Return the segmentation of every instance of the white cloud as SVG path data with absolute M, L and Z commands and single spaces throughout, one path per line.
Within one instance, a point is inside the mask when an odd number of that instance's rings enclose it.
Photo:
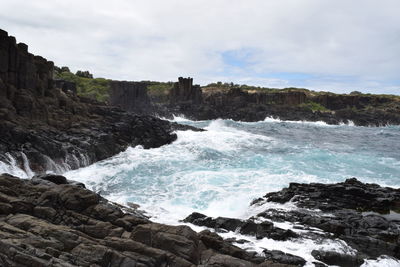
M 58 0 L 12 1 L 1 0 L 0 25 L 20 41 L 28 44 L 32 52 L 54 61 L 58 65 L 67 65 L 74 69 L 88 69 L 96 75 L 116 79 L 139 80 L 174 80 L 179 76 L 193 76 L 198 84 L 221 80 L 276 87 L 295 86 L 310 87 L 314 89 L 341 91 L 360 90 L 400 94 L 400 80 L 398 72 L 400 68 L 400 17 L 398 13 L 400 2 L 396 0 L 323 0 L 224 0 L 208 1 L 204 0 L 134 1 L 129 0 L 99 1 Z M 242 66 L 233 68 L 225 63 L 221 54 L 227 51 L 240 50 L 244 48 L 255 50 Z M 275 77 L 273 73 L 293 73 L 305 73 L 311 77 L 300 81 L 295 79 Z

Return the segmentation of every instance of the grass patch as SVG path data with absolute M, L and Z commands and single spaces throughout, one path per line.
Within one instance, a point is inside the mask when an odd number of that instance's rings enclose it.
M 66 69 L 60 68 L 62 69 L 55 70 L 55 78 L 73 82 L 77 85 L 77 94 L 80 96 L 87 97 L 92 99 L 96 99 L 97 101 L 104 102 L 108 101 L 109 97 L 110 80 L 103 78 L 91 78 L 90 79 L 91 75 L 86 75 L 86 77 L 82 77 L 85 75 L 77 75 L 70 72 Z M 79 72 L 78 70 L 77 74 L 86 73 L 87 72 Z
M 324 106 L 320 104 L 315 102 L 310 101 L 299 105 L 300 107 L 308 109 L 314 112 L 318 111 L 321 112 L 326 112 L 331 111 L 325 107 Z

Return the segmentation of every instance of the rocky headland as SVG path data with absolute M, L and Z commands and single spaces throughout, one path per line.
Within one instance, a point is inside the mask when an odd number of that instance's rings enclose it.
M 193 84 L 193 78 L 180 78 L 160 96 L 154 89 L 145 96 L 141 93 L 135 95 L 136 89 L 132 89 L 131 97 L 118 100 L 112 97 L 111 103 L 127 110 L 132 110 L 134 105 L 137 112 L 150 113 L 160 116 L 170 118 L 174 115 L 182 115 L 193 120 L 231 119 L 239 121 L 261 121 L 268 117 L 284 120 L 295 121 L 322 121 L 328 124 L 354 123 L 359 126 L 377 126 L 396 125 L 400 124 L 400 97 L 387 95 L 374 95 L 357 93 L 349 94 L 335 94 L 327 92 L 314 92 L 309 90 L 293 88 L 278 90 L 272 90 L 262 89 L 254 90 L 237 87 L 216 87 L 208 86 L 202 87 Z M 141 87 L 147 87 L 149 83 L 141 82 Z M 119 89 L 121 95 L 126 95 L 123 89 Z M 136 104 L 138 101 L 143 104 Z
M 158 105 L 164 107 L 161 111 L 166 117 L 169 113 L 180 114 L 194 120 L 231 119 L 239 121 L 261 121 L 268 117 L 284 120 L 297 121 L 323 121 L 329 124 L 353 123 L 359 126 L 375 126 L 396 125 L 400 124 L 400 97 L 380 95 L 348 94 L 319 93 L 295 88 L 282 90 L 252 90 L 236 87 L 226 88 L 193 86 L 191 78 L 181 78 L 173 87 L 181 90 L 171 90 L 169 103 L 162 103 Z

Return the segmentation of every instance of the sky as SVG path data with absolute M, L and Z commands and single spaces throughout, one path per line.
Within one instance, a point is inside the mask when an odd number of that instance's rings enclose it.
M 178 76 L 193 77 L 195 83 L 203 85 L 218 81 L 277 88 L 299 87 L 322 91 L 348 93 L 354 90 L 371 93 L 400 94 L 400 0 L 153 0 L 95 0 L 33 0 L 0 0 L 0 28 L 7 31 L 21 42 L 28 44 L 30 52 L 54 61 L 57 66 L 69 66 L 72 71 L 89 70 L 94 76 L 120 80 L 137 80 L 176 81 Z

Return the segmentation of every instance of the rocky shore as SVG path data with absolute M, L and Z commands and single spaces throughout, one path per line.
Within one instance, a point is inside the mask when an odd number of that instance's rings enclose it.
M 279 192 L 268 194 L 252 203 L 253 207 L 268 207 L 267 203 L 290 203 L 297 208 L 290 210 L 267 208 L 249 219 L 213 218 L 194 212 L 182 222 L 203 227 L 207 229 L 196 233 L 188 225 L 170 226 L 153 222 L 141 212 L 108 201 L 95 192 L 85 189 L 85 185 L 71 181 L 60 175 L 44 175 L 45 171 L 61 172 L 82 167 L 117 154 L 130 146 L 142 145 L 145 149 L 159 147 L 176 141 L 176 130 L 202 130 L 159 119 L 151 115 L 170 117 L 174 114 L 182 114 L 192 119 L 206 120 L 224 118 L 246 121 L 258 121 L 270 116 L 286 120 L 324 121 L 333 124 L 353 122 L 357 125 L 373 125 L 400 124 L 400 105 L 398 100 L 379 96 L 310 96 L 298 91 L 273 93 L 251 92 L 235 88 L 224 91 L 203 90 L 200 86 L 193 85 L 193 80 L 181 78 L 171 89 L 167 102 L 151 101 L 144 83 L 112 81 L 111 105 L 79 96 L 75 84 L 61 80 L 53 80 L 54 64 L 41 57 L 30 54 L 26 44 L 16 42 L 15 38 L 0 29 L 0 161 L 23 168 L 29 176 L 40 173 L 31 179 L 23 179 L 5 174 L 0 174 L 0 266 L 260 266 L 302 266 L 307 263 L 304 258 L 267 247 L 260 253 L 240 248 L 252 242 L 246 239 L 222 238 L 222 233 L 233 232 L 258 240 L 294 241 L 302 239 L 320 240 L 343 240 L 350 249 L 346 252 L 316 250 L 312 252 L 316 265 L 360 266 L 365 260 L 385 255 L 399 259 L 400 190 L 365 184 L 353 178 L 338 184 L 293 184 Z M 330 111 L 316 111 L 307 106 L 311 101 L 323 106 Z M 280 227 L 278 222 L 288 222 L 293 226 L 289 229 Z
M 262 206 L 269 202 L 285 203 L 292 201 L 298 208 L 291 211 L 269 208 L 246 220 L 219 217 L 213 218 L 197 213 L 192 214 L 182 221 L 207 228 L 200 232 L 195 232 L 188 225 L 170 226 L 152 222 L 140 211 L 110 202 L 86 188 L 83 184 L 70 181 L 59 175 L 41 175 L 28 179 L 21 179 L 4 173 L 0 178 L 0 266 L 7 266 L 227 266 L 274 266 L 278 267 L 304 266 L 306 262 L 304 258 L 266 247 L 261 254 L 241 249 L 237 245 L 252 242 L 245 239 L 239 240 L 234 238 L 224 239 L 217 234 L 230 231 L 239 233 L 245 237 L 265 238 L 281 241 L 289 240 L 295 242 L 300 239 L 311 239 L 317 242 L 328 239 L 334 240 L 343 239 L 351 249 L 347 253 L 325 250 L 312 250 L 315 266 L 335 265 L 340 266 L 359 266 L 367 259 L 374 259 L 382 255 L 386 255 L 399 259 L 399 235 L 400 217 L 395 212 L 400 206 L 400 193 L 398 189 L 384 188 L 374 184 L 364 184 L 353 178 L 337 184 L 293 184 L 279 192 L 269 193 L 262 198 L 255 200 L 251 205 Z M 275 225 L 278 222 L 292 222 L 293 229 L 283 229 Z
M 250 235 L 257 239 L 268 238 L 276 240 L 294 240 L 299 238 L 310 239 L 320 242 L 324 240 L 344 240 L 349 247 L 346 253 L 334 251 L 318 250 L 312 251 L 313 257 L 320 262 L 316 265 L 324 266 L 323 264 L 343 266 L 360 266 L 367 259 L 373 259 L 385 254 L 400 260 L 400 216 L 398 212 L 400 207 L 400 190 L 382 187 L 376 184 L 365 184 L 353 178 L 342 183 L 332 184 L 321 184 L 317 183 L 307 184 L 292 183 L 286 188 L 278 192 L 268 193 L 262 198 L 254 200 L 251 205 L 255 206 L 266 207 L 263 211 L 245 221 L 233 218 L 212 218 L 202 214 L 194 213 L 188 216 L 184 221 L 214 229 L 218 232 L 236 231 L 244 235 Z M 284 254 L 282 252 L 265 249 L 264 253 L 266 258 L 286 263 L 301 265 L 304 260 L 296 256 Z M 294 204 L 296 208 L 291 210 L 275 208 L 268 208 L 268 203 Z M 292 225 L 292 229 L 281 229 L 274 224 L 288 222 Z M 250 242 L 245 240 L 236 240 L 236 242 Z
M 216 234 L 207 230 L 197 233 L 187 226 L 171 226 L 154 223 L 137 211 L 111 203 L 97 194 L 84 188 L 84 185 L 66 180 L 63 176 L 53 175 L 40 176 L 27 180 L 4 174 L 0 176 L 0 266 L 137 266 L 265 266 L 287 267 L 296 265 L 277 264 L 253 252 L 249 252 L 239 248 L 224 240 Z

